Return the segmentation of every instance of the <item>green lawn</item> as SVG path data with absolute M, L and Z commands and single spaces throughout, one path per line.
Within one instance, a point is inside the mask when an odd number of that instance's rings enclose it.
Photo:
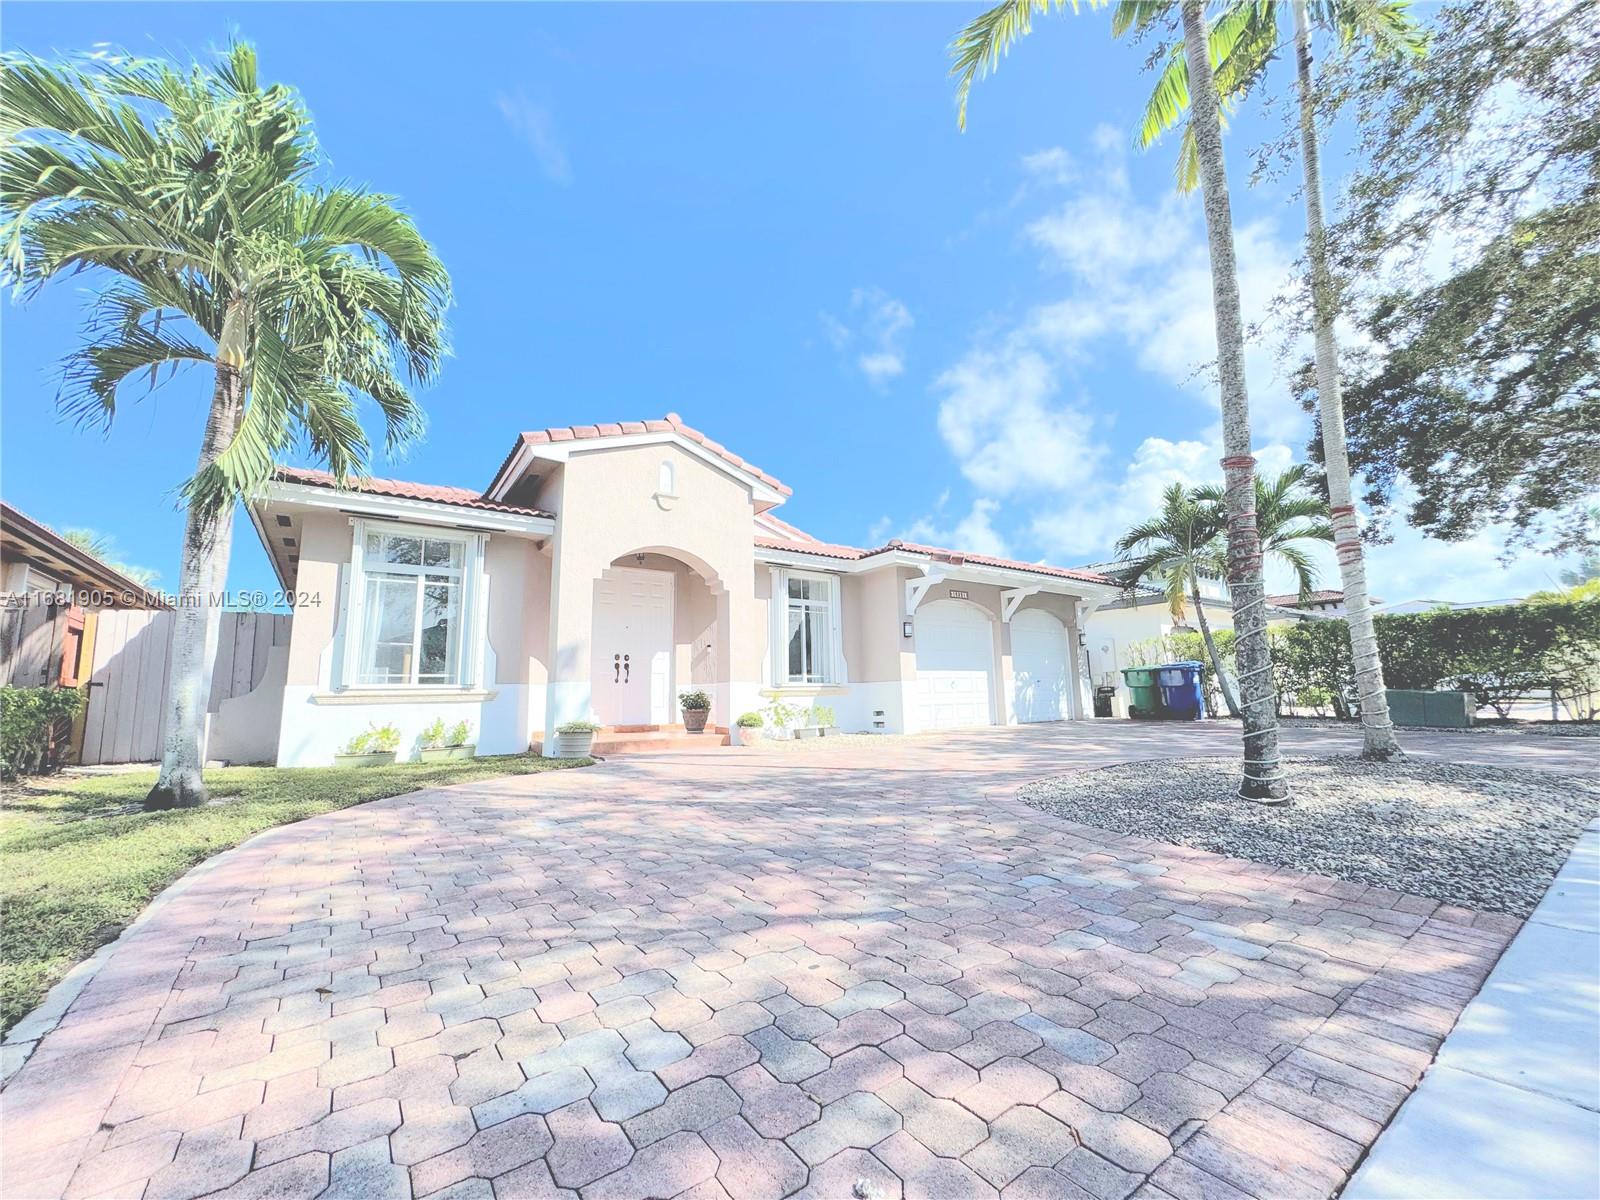
M 31 779 L 5 789 L 0 806 L 0 1029 L 8 1029 L 38 1003 L 52 984 L 135 917 L 156 894 L 196 864 L 269 828 L 353 805 L 427 787 L 506 775 L 534 773 L 588 763 L 515 755 L 425 765 L 413 763 L 351 770 L 248 767 L 208 770 L 205 774 L 215 802 L 203 808 L 159 813 L 139 812 L 138 806 L 156 778 L 154 770 L 91 777 Z

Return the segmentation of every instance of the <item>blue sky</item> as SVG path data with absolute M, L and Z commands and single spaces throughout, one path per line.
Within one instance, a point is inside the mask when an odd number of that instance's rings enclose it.
M 1199 200 L 1172 193 L 1170 147 L 1139 154 L 1130 137 L 1149 85 L 1144 48 L 1112 42 L 1105 14 L 1047 19 L 975 93 L 967 134 L 957 132 L 944 46 L 980 5 L 126 5 L 7 4 L 3 46 L 44 54 L 107 45 L 183 58 L 205 54 L 235 33 L 258 45 L 264 77 L 297 85 L 310 104 L 331 175 L 401 197 L 454 276 L 453 356 L 424 398 L 431 432 L 403 461 L 377 460 L 374 474 L 483 487 L 520 429 L 678 414 L 795 488 L 781 515 L 826 539 L 867 545 L 895 536 L 1066 564 L 1098 559 L 1168 480 L 1217 477 L 1215 393 L 1197 370 L 1214 352 Z M 58 528 L 86 526 L 114 538 L 117 556 L 176 582 L 181 526 L 175 490 L 193 466 L 210 380 L 183 377 L 150 396 L 130 386 L 110 433 L 74 429 L 53 412 L 56 363 L 75 345 L 90 279 L 78 277 L 3 311 L 3 490 L 8 501 Z M 1405 532 L 1372 556 L 1373 589 L 1385 599 L 1504 597 L 1548 585 L 1560 564 L 1533 554 L 1501 567 L 1493 534 L 1453 547 Z M 1275 126 L 1254 107 L 1231 130 L 1229 142 L 1245 306 L 1259 314 L 1288 277 L 1302 228 L 1292 183 L 1246 187 L 1249 149 Z M 1309 424 L 1286 393 L 1271 338 L 1249 357 L 1257 446 L 1269 467 L 1302 457 Z M 230 584 L 238 590 L 276 586 L 248 522 L 238 523 Z

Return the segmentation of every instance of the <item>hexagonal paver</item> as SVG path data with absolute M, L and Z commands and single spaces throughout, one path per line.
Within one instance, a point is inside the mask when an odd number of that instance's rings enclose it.
M 444 1200 L 679 1194 L 686 1200 L 779 1196 L 990 1196 L 1157 1200 L 1236 1187 L 1273 1191 L 1261 1164 L 1282 1161 L 1296 1191 L 1326 1195 L 1401 1102 L 1514 928 L 1515 923 L 1422 899 L 1069 826 L 1011 798 L 1017 782 L 1094 763 L 1232 746 L 1225 728 L 1064 725 L 911 739 L 822 739 L 816 746 L 634 758 L 595 769 L 493 780 L 376 801 L 264 834 L 219 859 L 110 947 L 80 995 L 1 1094 L 0 1195 L 306 1197 L 432 1195 Z M 1342 732 L 1284 731 L 1285 744 L 1338 741 Z

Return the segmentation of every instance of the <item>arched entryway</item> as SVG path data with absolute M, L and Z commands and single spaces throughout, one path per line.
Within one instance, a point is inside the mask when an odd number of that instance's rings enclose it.
M 722 679 L 720 664 L 726 661 L 725 591 L 705 566 L 685 561 L 685 556 L 656 549 L 642 549 L 616 558 L 594 582 L 591 644 L 591 702 L 596 722 L 609 727 L 667 726 L 681 721 L 676 698 L 686 690 L 700 690 L 712 695 L 714 710 Z

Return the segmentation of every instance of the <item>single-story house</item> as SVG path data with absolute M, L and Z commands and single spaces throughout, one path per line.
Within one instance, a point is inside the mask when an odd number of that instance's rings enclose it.
M 248 511 L 294 607 L 277 758 L 280 765 L 325 765 L 345 741 L 373 723 L 397 725 L 407 758 L 421 729 L 437 718 L 472 725 L 480 753 L 514 752 L 549 740 L 563 722 L 589 718 L 611 729 L 670 728 L 680 720 L 676 697 L 691 688 L 711 695 L 711 727 L 724 731 L 740 714 L 772 705 L 828 706 L 842 729 L 893 732 L 1082 718 L 1091 711 L 1082 656 L 1088 613 L 1121 595 L 1120 585 L 1098 573 L 899 542 L 867 549 L 822 542 L 776 516 L 791 489 L 671 414 L 663 419 L 523 432 L 482 491 L 371 478 L 342 489 L 326 473 L 283 467 Z

